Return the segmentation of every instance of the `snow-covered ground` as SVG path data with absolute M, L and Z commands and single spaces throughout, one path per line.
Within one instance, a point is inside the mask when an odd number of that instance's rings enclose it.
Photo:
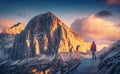
M 88 58 L 90 59 L 87 58 L 82 60 L 77 68 L 78 69 L 73 70 L 75 71 L 70 72 L 70 74 L 99 74 L 98 71 L 98 65 L 100 61 L 99 59 L 92 59 Z
M 119 41 L 117 42 L 109 47 L 110 48 L 105 49 L 105 51 L 100 52 L 98 56 L 98 54 L 95 55 L 97 55 L 97 59 L 91 59 L 91 54 L 79 54 L 79 55 L 81 58 L 79 64 L 77 61 L 78 65 L 77 63 L 78 66 L 72 69 L 69 69 L 71 67 L 71 65 L 74 66 L 74 64 L 70 64 L 70 66 L 69 68 L 68 66 L 68 70 L 66 67 L 65 69 L 66 71 L 70 71 L 66 73 L 73 74 L 120 74 L 120 49 L 119 51 L 120 47 L 120 41 Z M 58 57 L 55 55 L 50 57 L 50 56 L 47 57 L 46 55 L 40 56 L 42 57 L 38 56 L 38 58 L 36 55 L 36 58 L 26 59 L 22 61 L 18 61 L 20 60 L 14 62 L 4 61 L 6 57 L 7 59 L 8 57 L 1 49 L 0 52 L 0 58 L 1 64 L 0 62 L 1 69 L 4 63 L 5 67 L 6 65 L 5 70 L 11 69 L 11 66 L 17 65 L 21 67 L 21 63 L 24 68 L 24 66 L 27 67 L 32 64 L 35 65 L 33 64 L 37 65 L 35 64 L 42 64 L 40 63 L 45 64 L 47 63 L 53 64 L 55 61 L 57 59 L 54 59 L 56 57 L 54 56 Z M 68 52 L 67 54 L 63 55 L 63 58 L 62 59 L 70 58 L 71 56 L 71 58 L 75 57 L 70 54 L 70 56 Z M 51 61 L 53 62 L 52 63 L 50 62 L 48 61 Z M 27 63 L 28 65 L 24 65 L 26 64 Z M 56 62 L 55 66 L 57 64 Z M 59 64 L 58 68 L 60 66 Z M 53 58 L 54 60 L 54 61 L 51 60 L 53 60 Z M 58 67 L 54 68 L 55 69 Z M 2 61 L 3 59 L 3 63 Z M 9 65 L 9 69 L 8 67 Z M 98 69 L 99 67 L 99 71 Z
M 118 41 L 106 49 L 105 49 L 101 52 L 98 54 L 97 55 L 97 59 L 91 59 L 91 55 L 87 54 L 88 55 L 83 55 L 84 57 L 84 59 L 82 59 L 78 67 L 76 67 L 78 68 L 69 73 L 72 74 L 120 74 L 120 40 Z M 98 69 L 99 67 L 99 71 Z M 98 59 L 99 58 L 101 59 Z

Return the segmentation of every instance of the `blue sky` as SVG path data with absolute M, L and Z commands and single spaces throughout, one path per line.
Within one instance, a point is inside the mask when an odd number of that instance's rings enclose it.
M 120 14 L 119 16 L 120 10 L 120 6 L 118 5 L 113 5 L 109 6 L 106 2 L 105 0 L 0 0 L 0 19 L 6 19 L 10 20 L 8 19 L 15 21 L 15 23 L 20 22 L 25 23 L 23 24 L 27 24 L 30 19 L 37 15 L 42 14 L 40 13 L 45 13 L 49 11 L 56 15 L 57 16 L 61 19 L 67 24 L 70 25 L 75 19 L 80 18 L 86 17 L 91 15 L 94 14 L 98 13 L 100 11 L 105 10 L 110 11 L 113 15 L 112 17 L 106 18 L 105 19 L 112 21 L 119 24 L 120 23 L 118 19 L 120 19 Z

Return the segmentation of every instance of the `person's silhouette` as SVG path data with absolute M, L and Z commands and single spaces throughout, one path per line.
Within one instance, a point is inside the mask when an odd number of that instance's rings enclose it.
M 91 45 L 91 49 L 92 55 L 92 59 L 96 59 L 96 54 L 95 56 L 96 49 L 96 45 L 94 40 Z

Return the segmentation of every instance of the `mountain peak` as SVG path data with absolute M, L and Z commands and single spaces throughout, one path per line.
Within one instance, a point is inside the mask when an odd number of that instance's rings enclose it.
M 20 23 L 18 23 L 14 25 L 8 29 L 6 29 L 1 33 L 5 34 L 12 35 L 20 34 L 21 31 L 24 30 L 24 25 Z
M 50 15 L 55 15 L 51 12 L 46 12 L 48 13 L 44 13 Z
M 51 27 L 55 28 L 58 24 L 57 25 L 58 21 L 60 24 L 59 25 L 65 24 L 59 19 L 58 20 L 58 16 L 57 18 L 53 13 L 49 12 L 45 13 L 44 13 L 36 16 L 31 19 L 26 27 L 26 29 L 30 29 L 34 31 L 34 32 L 38 31 L 42 31 L 44 29 L 49 29 L 50 31 L 50 27 Z M 55 27 L 55 25 L 56 25 L 56 26 Z
M 46 12 L 46 13 L 40 14 L 40 15 L 46 15 L 47 16 L 48 15 L 48 16 L 56 16 L 52 12 Z M 38 16 L 39 16 L 39 15 Z
M 55 17 L 58 18 L 51 12 L 46 12 L 48 13 L 44 13 L 36 16 L 34 17 L 42 17 L 45 16 L 43 17 L 47 16 L 51 17 Z
M 16 24 L 10 27 L 10 29 L 15 28 L 13 27 L 17 27 L 23 24 L 19 22 L 19 23 Z
M 73 52 L 77 51 L 84 52 L 86 53 L 88 50 L 87 45 L 82 38 L 71 30 L 68 26 L 63 23 L 60 19 L 50 12 L 46 12 L 48 13 L 41 14 L 36 16 L 30 20 L 25 29 L 25 30 L 18 35 L 17 35 L 15 40 L 16 40 L 15 42 L 14 49 L 16 52 L 15 54 L 11 55 L 14 59 L 22 59 L 28 57 L 32 57 L 36 55 L 43 54 L 47 54 L 47 55 L 56 53 L 65 52 Z

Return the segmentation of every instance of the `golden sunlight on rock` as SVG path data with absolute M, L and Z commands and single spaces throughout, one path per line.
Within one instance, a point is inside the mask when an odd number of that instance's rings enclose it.
M 87 52 L 89 52 L 91 47 L 91 42 L 86 42 L 86 46 Z
M 26 41 L 27 47 L 30 47 L 30 41 L 29 40 L 30 36 L 30 32 L 28 30 L 27 40 Z
M 46 35 L 44 35 L 44 50 L 46 51 L 48 48 L 48 37 L 47 39 Z
M 30 41 L 27 39 L 26 41 L 27 47 L 30 47 Z
M 25 29 L 23 28 L 25 28 L 23 24 L 19 23 L 13 26 L 9 29 L 5 29 L 3 32 L 3 33 L 8 34 L 14 35 L 19 34 L 20 34 L 21 31 Z
M 32 71 L 33 73 L 37 72 L 37 69 L 33 69 Z
M 87 53 L 88 52 L 90 47 L 90 43 L 88 43 L 84 42 L 84 41 L 80 36 L 76 34 L 72 31 L 66 26 L 62 27 L 61 26 L 62 34 L 62 39 L 60 41 L 60 45 L 58 50 L 59 54 L 61 52 L 74 52 L 79 51 L 80 52 Z M 63 39 L 64 39 L 64 40 L 63 41 Z
M 34 39 L 35 51 L 37 55 L 40 54 L 39 43 L 37 39 L 35 37 Z
M 46 72 L 41 71 L 41 72 L 36 69 L 33 69 L 32 72 L 34 74 L 49 74 L 49 69 L 47 70 L 44 71 Z
M 54 19 L 53 23 L 55 24 L 52 26 L 50 34 L 52 38 L 54 37 L 54 33 L 55 31 L 58 27 L 57 23 L 57 19 Z

